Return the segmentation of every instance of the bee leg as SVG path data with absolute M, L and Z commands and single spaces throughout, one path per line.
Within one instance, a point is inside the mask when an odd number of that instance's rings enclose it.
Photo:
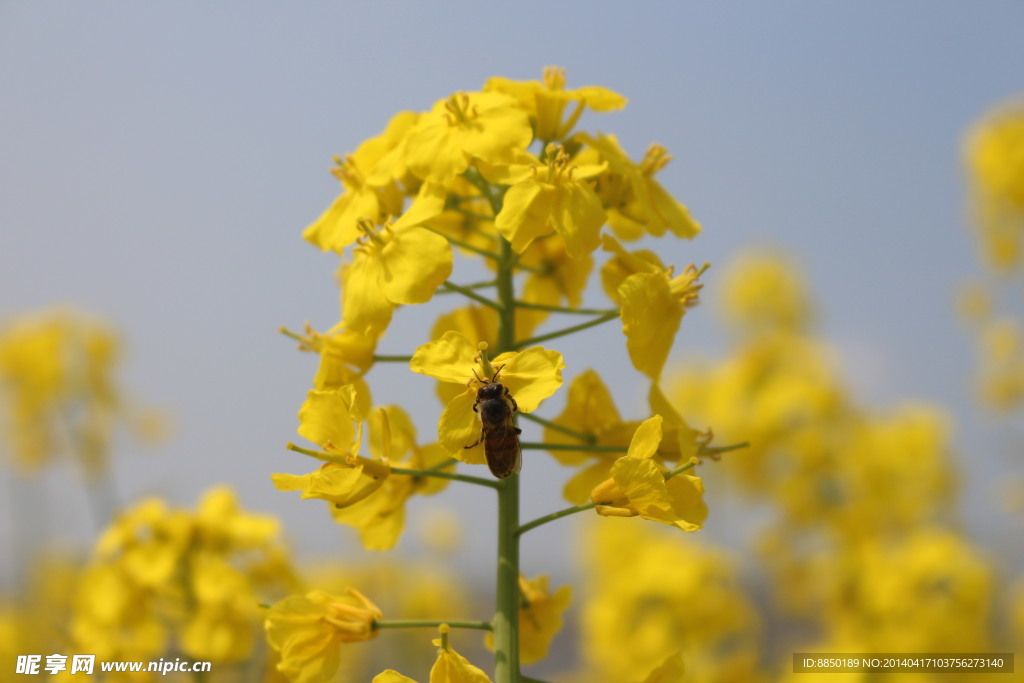
M 464 446 L 464 449 L 468 449 L 473 448 L 480 444 L 484 439 L 484 434 L 482 430 L 480 438 L 474 443 L 470 445 L 466 446 Z
M 473 412 L 478 413 L 478 403 L 474 403 L 473 408 L 472 407 Z
M 515 430 L 517 435 L 522 433 L 522 431 L 520 428 L 516 427 Z

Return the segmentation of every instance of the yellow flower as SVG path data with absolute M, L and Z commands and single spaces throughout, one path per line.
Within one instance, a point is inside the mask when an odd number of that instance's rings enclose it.
M 573 90 L 565 90 L 565 69 L 556 67 L 544 67 L 543 82 L 531 81 L 516 81 L 499 77 L 491 77 L 484 86 L 484 90 L 508 94 L 516 98 L 518 106 L 527 112 L 535 123 L 535 137 L 545 143 L 565 139 L 572 130 L 586 106 L 596 111 L 605 112 L 623 108 L 627 102 L 626 98 L 606 88 L 598 86 L 587 86 Z M 568 118 L 564 117 L 566 105 L 575 101 L 576 106 Z
M 154 611 L 154 592 L 135 583 L 119 564 L 92 564 L 84 570 L 74 596 L 73 613 L 70 624 L 71 635 L 76 645 L 102 659 L 151 659 L 166 651 L 169 636 L 167 627 Z
M 352 384 L 360 379 L 373 365 L 377 341 L 375 336 L 361 334 L 345 329 L 339 325 L 325 333 L 319 333 L 306 324 L 305 335 L 299 341 L 299 350 L 317 353 L 320 359 L 318 368 L 313 381 L 313 389 L 335 389 L 347 384 Z
M 433 644 L 438 647 L 438 657 L 430 672 L 429 683 L 491 683 L 489 677 L 480 669 L 472 664 L 463 656 L 450 647 L 447 641 L 448 626 L 445 624 L 440 627 L 442 638 L 433 640 Z
M 985 256 L 992 267 L 998 271 L 1005 271 L 1018 266 L 1024 241 L 1024 100 L 1019 99 L 1000 106 L 987 114 L 973 127 L 966 139 L 965 152 L 967 168 L 971 181 L 971 206 L 974 222 L 979 231 Z
M 100 561 L 111 562 L 116 558 L 125 573 L 138 585 L 150 587 L 159 587 L 172 579 L 192 538 L 193 526 L 186 512 L 178 510 L 169 510 L 165 502 L 157 498 L 148 498 L 118 515 L 116 519 L 101 535 L 96 545 L 95 554 Z
M 658 381 L 676 334 L 686 310 L 698 304 L 698 294 L 703 285 L 697 279 L 707 267 L 699 269 L 690 264 L 679 276 L 673 277 L 673 268 L 664 269 L 635 255 L 628 255 L 615 239 L 605 236 L 605 250 L 617 252 L 620 270 L 627 257 L 642 270 L 626 277 L 618 287 L 617 296 L 628 351 L 634 367 L 652 379 Z
M 268 643 L 280 654 L 281 660 L 276 667 L 293 683 L 323 683 L 330 680 L 340 664 L 340 651 L 338 647 L 341 643 L 365 641 L 377 637 L 375 622 L 383 617 L 381 611 L 361 593 L 350 588 L 347 597 L 336 597 L 321 591 L 313 591 L 303 596 L 291 596 L 272 606 L 266 616 L 265 625 Z
M 222 556 L 216 553 L 204 552 L 196 556 L 191 564 L 190 589 L 196 603 L 196 609 L 186 620 L 182 627 L 181 638 L 182 651 L 194 658 L 222 662 L 242 662 L 252 651 L 253 639 L 252 618 L 255 614 L 256 607 L 251 601 L 253 590 L 245 573 L 234 567 Z
M 384 480 L 379 489 L 357 504 L 341 508 L 333 505 L 330 510 L 335 522 L 356 528 L 365 547 L 370 550 L 388 550 L 396 544 L 404 528 L 405 504 L 413 494 L 432 495 L 444 489 L 449 482 L 445 479 L 392 474 Z M 423 446 L 416 445 L 416 432 L 410 417 L 399 406 L 388 406 L 374 412 L 369 419 L 371 452 L 379 458 L 376 462 L 405 458 L 408 453 L 408 459 L 399 462 L 400 466 L 416 469 L 427 469 L 438 466 L 449 459 L 447 451 L 436 443 Z
M 565 445 L 628 446 L 639 422 L 623 422 L 607 387 L 595 371 L 588 369 L 572 380 L 564 410 L 553 422 L 588 437 L 586 442 L 555 428 L 547 427 L 544 431 L 544 442 Z M 570 478 L 563 488 L 563 496 L 570 502 L 578 504 L 588 500 L 592 489 L 607 478 L 610 466 L 616 454 L 610 453 L 564 450 L 548 451 L 563 465 L 579 465 L 591 461 Z
M 475 158 L 494 165 L 507 162 L 517 150 L 525 150 L 532 138 L 532 131 L 526 115 L 514 106 L 513 98 L 497 93 L 458 93 L 436 103 L 429 113 L 422 114 L 407 139 L 405 160 L 410 171 L 424 180 L 444 183 L 465 171 Z
M 412 679 L 407 677 L 393 670 L 388 669 L 374 677 L 371 683 L 417 683 Z
M 266 548 L 280 533 L 280 523 L 273 515 L 247 513 L 241 508 L 236 493 L 228 486 L 222 485 L 211 488 L 204 493 L 197 506 L 193 518 L 193 550 L 196 545 L 213 548 L 219 552 L 249 550 L 255 548 Z
M 569 255 L 575 258 L 581 258 L 596 249 L 600 242 L 599 233 L 606 217 L 600 201 L 586 180 L 600 173 L 604 167 L 597 165 L 576 166 L 562 147 L 552 144 L 546 150 L 547 163 L 543 164 L 529 155 L 523 155 L 517 163 L 508 167 L 504 172 L 492 171 L 487 174 L 512 185 L 504 196 L 502 211 L 495 218 L 495 227 L 510 242 L 517 253 L 523 253 L 534 240 L 555 230 L 563 239 Z
M 359 333 L 376 336 L 385 330 L 390 322 L 393 308 L 400 304 L 420 304 L 429 301 L 436 290 L 451 274 L 453 262 L 451 247 L 445 238 L 421 226 L 426 221 L 440 213 L 444 204 L 444 191 L 442 187 L 426 182 L 410 209 L 394 223 L 375 230 L 368 221 L 359 224 L 365 234 L 353 251 L 353 263 L 342 272 L 342 322 L 345 328 Z
M 58 309 L 21 317 L 0 327 L 0 397 L 4 410 L 2 430 L 10 441 L 10 449 L 19 473 L 31 473 L 65 452 L 79 460 L 90 478 L 98 475 L 106 465 L 108 446 L 118 418 L 123 416 L 114 376 L 118 359 L 118 340 L 113 330 L 100 321 L 70 310 Z
M 1006 103 L 989 113 L 977 123 L 968 136 L 966 153 L 968 165 L 978 189 L 993 198 L 1024 211 L 1024 100 Z
M 521 575 L 519 582 L 520 597 L 519 622 L 519 630 L 520 658 L 521 664 L 530 664 L 546 659 L 552 640 L 563 627 L 563 615 L 571 603 L 572 591 L 570 586 L 562 586 L 552 594 L 549 587 L 549 578 L 544 574 L 530 581 Z M 488 632 L 485 638 L 487 649 L 494 650 L 494 640 L 493 633 Z
M 396 148 L 416 121 L 417 115 L 411 112 L 401 112 L 392 119 L 382 134 L 361 144 L 354 153 L 342 159 L 336 159 L 337 167 L 331 171 L 343 185 L 343 192 L 322 215 L 303 232 L 303 237 L 321 249 L 340 252 L 360 236 L 359 223 L 364 220 L 376 223 L 388 217 L 401 213 L 404 198 L 401 192 L 391 180 L 391 174 L 387 173 L 383 179 L 368 178 L 376 168 L 391 157 L 388 153 Z
M 645 231 L 660 238 L 667 230 L 681 238 L 693 238 L 702 228 L 691 216 L 687 208 L 672 197 L 653 176 L 673 159 L 661 145 L 651 145 L 640 164 L 634 163 L 621 148 L 614 136 L 580 134 L 573 138 L 587 145 L 608 165 L 608 172 L 597 178 L 596 190 L 608 211 L 608 221 L 615 233 L 622 239 L 630 240 L 639 238 Z M 590 158 L 585 150 L 582 158 Z
M 742 254 L 731 263 L 723 276 L 724 317 L 736 330 L 747 335 L 777 329 L 800 331 L 807 327 L 811 317 L 811 307 L 806 287 L 799 273 L 782 254 L 751 250 Z
M 300 497 L 304 499 L 315 498 L 329 501 L 336 507 L 346 507 L 362 500 L 380 488 L 390 474 L 390 465 L 385 461 L 378 461 L 360 457 L 352 457 L 349 465 L 326 463 L 314 472 L 306 475 L 272 474 L 273 483 L 278 490 L 287 491 L 302 491 Z
M 353 451 L 358 453 L 358 443 L 361 439 L 361 433 L 357 433 L 364 414 L 369 412 L 369 396 L 355 385 L 346 385 L 335 389 L 310 390 L 298 414 L 300 425 L 297 433 L 329 453 L 346 454 Z
M 518 352 L 505 352 L 488 362 L 493 370 L 488 370 L 482 361 L 478 348 L 459 332 L 448 331 L 439 339 L 420 346 L 414 353 L 410 366 L 413 371 L 467 388 L 448 402 L 439 420 L 438 429 L 440 443 L 452 456 L 471 464 L 483 464 L 485 460 L 482 444 L 466 448 L 479 440 L 481 427 L 477 415 L 473 409 L 479 389 L 497 373 L 499 381 L 506 386 L 518 405 L 518 410 L 525 413 L 532 412 L 562 384 L 561 371 L 565 364 L 560 353 L 537 346 Z
M 544 239 L 533 243 L 520 259 L 519 263 L 530 270 L 522 289 L 519 299 L 525 302 L 550 306 L 567 305 L 574 308 L 581 307 L 583 293 L 593 266 L 593 260 L 590 253 L 575 259 L 568 254 L 564 240 L 558 239 Z M 528 337 L 551 315 L 546 311 L 517 307 L 515 329 L 520 337 Z
M 438 647 L 438 656 L 430 672 L 429 683 L 491 683 L 487 675 L 480 669 L 471 664 L 466 658 L 454 650 L 448 643 L 448 634 L 451 628 L 446 624 L 442 624 L 439 629 L 442 635 L 440 639 L 432 640 L 433 644 Z M 415 681 L 393 670 L 389 669 L 376 676 L 371 683 L 416 683 Z
M 665 534 L 649 525 L 639 527 L 622 520 L 606 519 L 590 523 L 582 546 L 586 549 L 584 594 L 580 619 L 582 652 L 589 669 L 597 673 L 584 681 L 634 682 L 665 663 L 666 654 L 681 651 L 689 669 L 703 681 L 761 681 L 758 635 L 758 614 L 752 601 L 745 595 L 735 561 L 722 551 L 709 548 L 686 538 Z
M 596 511 L 603 516 L 641 516 L 646 519 L 677 527 L 686 531 L 698 531 L 708 512 L 702 498 L 704 490 L 701 478 L 682 473 L 666 479 L 664 469 L 651 459 L 658 449 L 662 436 L 662 417 L 657 415 L 641 423 L 635 434 L 626 455 L 616 460 L 611 469 L 612 478 L 597 486 L 591 494 L 592 501 L 597 503 Z
M 671 655 L 660 665 L 653 670 L 641 683 L 683 683 L 685 676 L 684 666 L 682 658 L 679 651 Z

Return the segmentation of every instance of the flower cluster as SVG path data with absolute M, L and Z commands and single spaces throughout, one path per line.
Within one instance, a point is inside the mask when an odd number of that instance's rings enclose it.
M 524 532 L 569 514 L 593 509 L 600 516 L 636 517 L 691 532 L 700 529 L 706 517 L 703 481 L 691 471 L 701 459 L 729 449 L 710 447 L 711 432 L 692 429 L 660 388 L 663 371 L 685 313 L 698 303 L 706 265 L 676 268 L 649 249 L 625 246 L 646 237 L 694 238 L 702 228 L 656 178 L 672 157 L 656 144 L 634 162 L 614 136 L 577 130 L 585 111 L 608 112 L 624 108 L 626 98 L 601 86 L 567 89 L 563 70 L 549 68 L 540 82 L 491 78 L 480 91 L 452 93 L 424 112 L 400 112 L 379 133 L 336 161 L 334 171 L 343 192 L 302 235 L 317 247 L 340 254 L 341 320 L 328 332 L 287 333 L 321 358 L 312 388 L 299 412 L 299 435 L 314 445 L 288 447 L 322 462 L 313 473 L 272 475 L 276 488 L 325 501 L 334 520 L 356 528 L 366 549 L 387 550 L 398 542 L 409 496 L 437 492 L 450 480 L 494 488 L 499 496 L 499 570 L 495 618 L 487 622 L 446 621 L 452 627 L 481 628 L 494 651 L 497 683 L 520 681 L 519 666 L 544 659 L 561 626 L 572 595 L 568 585 L 550 593 L 546 578 L 527 579 L 518 570 L 518 542 Z M 291 597 L 273 607 L 266 618 L 270 643 L 283 654 L 279 670 L 293 681 L 323 680 L 338 666 L 338 643 L 371 638 L 403 620 L 385 619 L 368 600 L 316 592 Z M 557 419 L 541 416 L 542 405 L 562 387 L 566 358 L 546 343 L 619 319 L 624 339 L 621 355 L 650 382 L 650 404 L 636 420 L 622 421 L 598 373 L 586 369 L 571 382 L 568 405 Z M 378 362 L 408 362 L 410 371 L 435 379 L 440 400 L 436 442 L 421 446 L 403 408 L 373 404 L 367 376 Z M 519 474 L 524 451 L 547 450 L 563 465 L 581 466 L 565 488 L 572 507 L 521 525 L 518 520 Z M 441 294 L 457 294 L 470 302 L 438 317 L 429 337 L 407 356 L 378 353 L 400 306 L 425 304 Z M 444 634 L 430 681 L 487 680 L 485 675 L 452 651 Z M 456 254 L 479 262 L 491 279 L 469 284 L 452 282 Z M 644 671 L 652 680 L 676 680 L 683 666 L 672 648 Z M 597 273 L 612 306 L 587 309 L 583 300 L 591 275 Z M 521 440 L 520 418 L 544 427 L 544 442 Z M 584 322 L 547 332 L 542 328 L 564 315 L 581 316 Z M 478 476 L 472 467 L 487 462 L 494 477 Z M 410 680 L 390 670 L 376 681 Z
M 254 650 L 260 617 L 259 600 L 293 588 L 295 583 L 289 561 L 278 539 L 279 528 L 276 518 L 244 512 L 230 488 L 218 487 L 207 492 L 194 511 L 169 507 L 162 499 L 149 498 L 122 512 L 98 539 L 93 557 L 82 573 L 73 596 L 70 634 L 77 651 L 95 653 L 98 659 L 117 660 L 155 659 L 169 650 L 172 643 L 189 658 L 226 665 L 248 661 Z
M 133 411 L 122 396 L 116 380 L 120 341 L 112 328 L 96 318 L 68 309 L 54 309 L 12 320 L 0 330 L 0 400 L 3 404 L 3 431 L 9 440 L 12 457 L 20 472 L 34 472 L 63 453 L 78 460 L 91 479 L 97 478 L 107 467 L 109 445 L 118 423 L 122 422 L 142 436 L 155 435 L 158 428 L 156 415 Z

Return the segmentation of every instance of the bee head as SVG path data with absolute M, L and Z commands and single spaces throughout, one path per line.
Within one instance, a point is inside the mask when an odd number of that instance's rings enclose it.
M 504 395 L 505 387 L 499 382 L 492 381 L 479 389 L 477 396 L 481 399 L 501 398 Z

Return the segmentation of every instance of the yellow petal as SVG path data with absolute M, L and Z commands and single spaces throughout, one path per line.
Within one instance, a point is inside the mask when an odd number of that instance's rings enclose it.
M 454 131 L 449 125 L 443 114 L 432 112 L 421 117 L 406 143 L 405 161 L 410 171 L 419 177 L 429 181 L 443 183 L 465 171 L 469 164 L 469 157 L 455 141 Z
M 350 385 L 338 389 L 328 390 L 312 390 L 308 392 L 307 397 L 298 414 L 300 425 L 297 433 L 322 448 L 329 442 L 339 449 L 347 449 L 355 436 L 355 429 L 350 413 L 356 401 L 354 388 Z
M 458 331 L 447 331 L 441 338 L 422 345 L 416 349 L 410 363 L 410 369 L 415 372 L 429 376 L 442 381 L 465 385 L 473 377 L 472 373 L 477 364 L 474 358 L 478 352 L 477 346 Z
M 446 197 L 446 191 L 444 185 L 431 182 L 424 182 L 421 187 L 416 198 L 405 213 L 391 225 L 391 229 L 396 233 L 411 227 L 422 225 L 431 219 L 441 214 L 444 209 Z
M 481 670 L 470 663 L 461 655 L 449 647 L 439 649 L 438 657 L 430 672 L 429 683 L 490 683 L 488 676 Z
M 632 457 L 643 458 L 651 458 L 658 450 L 662 437 L 662 424 L 663 420 L 660 415 L 655 415 L 642 423 L 635 433 L 629 447 L 627 455 Z
M 368 336 L 379 336 L 389 325 L 395 305 L 385 295 L 379 280 L 382 269 L 379 254 L 358 251 L 352 264 L 343 271 L 342 310 L 342 323 L 346 328 Z
M 621 314 L 628 352 L 635 368 L 657 382 L 672 345 L 684 313 L 683 305 L 673 297 L 670 291 L 668 277 L 663 273 L 638 273 L 627 278 L 619 288 L 618 292 L 621 302 Z
M 388 669 L 374 677 L 371 683 L 417 683 L 412 679 L 407 677 L 393 670 Z
M 447 404 L 441 414 L 438 426 L 439 442 L 452 456 L 469 464 L 483 464 L 486 460 L 482 443 L 472 448 L 466 448 L 480 439 L 482 426 L 477 415 L 473 410 L 476 399 L 476 390 L 469 389 L 456 397 Z
M 361 234 L 357 226 L 358 222 L 362 219 L 376 220 L 379 214 L 378 194 L 370 186 L 347 191 L 336 199 L 327 210 L 302 233 L 303 238 L 325 251 L 333 250 L 339 252 L 354 242 Z
M 380 260 L 382 270 L 380 281 L 386 298 L 397 304 L 420 304 L 429 301 L 437 289 L 451 274 L 453 262 L 451 247 L 445 238 L 423 228 L 412 228 L 395 234 L 382 250 Z
M 513 186 L 506 192 L 501 211 L 495 219 L 495 227 L 511 244 L 516 253 L 523 253 L 533 240 L 550 232 L 552 228 L 549 223 L 554 205 L 555 193 L 553 187 L 532 178 Z
M 587 183 L 577 182 L 564 187 L 557 209 L 552 216 L 554 227 L 564 239 L 570 256 L 580 258 L 594 251 L 600 243 L 600 228 L 605 223 L 606 215 L 600 200 Z
M 565 366 L 561 353 L 538 346 L 519 351 L 501 354 L 491 362 L 496 371 L 500 366 L 499 381 L 508 388 L 517 403 L 520 412 L 531 412 L 537 408 L 543 400 L 553 395 L 562 384 L 562 370 Z

